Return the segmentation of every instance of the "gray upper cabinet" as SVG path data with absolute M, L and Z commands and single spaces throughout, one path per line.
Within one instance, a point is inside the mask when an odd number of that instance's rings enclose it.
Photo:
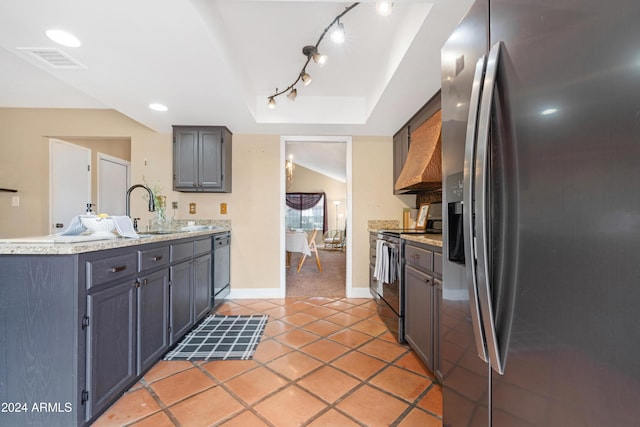
M 231 192 L 232 186 L 232 133 L 225 126 L 173 126 L 174 159 L 173 164 L 173 190 L 183 192 Z
M 409 126 L 406 125 L 396 133 L 393 138 L 393 190 L 394 194 L 403 194 L 403 191 L 395 189 L 395 184 L 399 177 L 407 158 L 409 147 Z

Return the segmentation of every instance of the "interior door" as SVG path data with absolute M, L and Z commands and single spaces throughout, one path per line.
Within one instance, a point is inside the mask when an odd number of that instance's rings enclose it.
M 126 211 L 125 195 L 130 183 L 130 162 L 102 153 L 98 153 L 98 179 L 97 186 L 98 204 L 96 213 L 107 213 L 111 215 L 125 215 Z
M 68 226 L 72 218 L 85 212 L 86 204 L 91 202 L 91 150 L 57 139 L 50 139 L 50 222 L 49 233 L 56 233 Z

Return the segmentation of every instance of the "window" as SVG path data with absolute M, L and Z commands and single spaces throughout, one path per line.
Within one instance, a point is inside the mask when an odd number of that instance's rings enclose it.
M 323 233 L 327 231 L 326 198 L 324 193 L 286 193 L 286 202 L 285 225 L 287 229 L 300 229 L 307 230 L 320 229 Z

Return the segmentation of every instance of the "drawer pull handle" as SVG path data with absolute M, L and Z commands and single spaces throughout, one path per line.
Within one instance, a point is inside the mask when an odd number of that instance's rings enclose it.
M 161 256 L 155 256 L 151 259 L 154 261 L 159 261 L 163 259 L 163 256 L 159 255 Z
M 127 269 L 127 267 L 125 264 L 124 266 L 112 267 L 110 271 L 113 273 L 115 273 L 123 271 Z

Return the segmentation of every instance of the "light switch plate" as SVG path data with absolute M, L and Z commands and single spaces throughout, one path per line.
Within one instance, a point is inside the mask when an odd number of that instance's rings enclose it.
M 192 203 L 194 202 L 190 203 L 189 204 L 189 213 L 192 214 L 196 214 L 196 203 Z

